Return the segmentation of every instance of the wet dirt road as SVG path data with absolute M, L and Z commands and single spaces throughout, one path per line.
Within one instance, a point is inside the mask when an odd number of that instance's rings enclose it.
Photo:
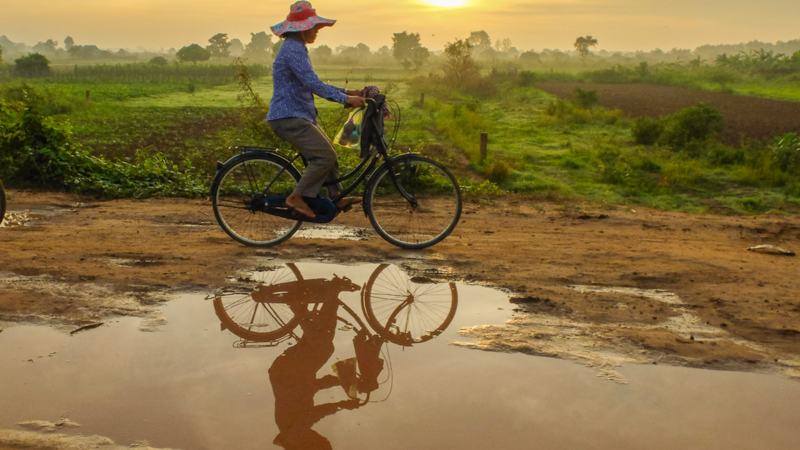
M 168 320 L 156 336 L 170 335 L 177 320 L 167 312 L 180 302 L 173 296 L 187 291 L 204 293 L 236 285 L 248 271 L 273 268 L 286 262 L 335 262 L 347 264 L 392 263 L 418 277 L 489 285 L 506 289 L 497 317 L 453 323 L 442 337 L 417 347 L 393 352 L 410 358 L 442 345 L 446 349 L 432 358 L 445 360 L 458 372 L 424 372 L 425 379 L 462 380 L 448 407 L 466 415 L 470 408 L 455 407 L 476 386 L 493 386 L 474 398 L 477 405 L 499 400 L 500 409 L 522 400 L 538 414 L 523 419 L 507 411 L 487 417 L 504 423 L 503 432 L 523 440 L 526 429 L 550 430 L 549 418 L 576 421 L 602 442 L 622 447 L 662 439 L 667 427 L 653 425 L 664 421 L 680 428 L 696 422 L 692 438 L 699 439 L 728 422 L 756 424 L 737 435 L 740 442 L 769 439 L 759 429 L 788 436 L 782 428 L 783 418 L 797 418 L 798 408 L 782 402 L 776 392 L 793 392 L 800 365 L 800 310 L 796 258 L 746 251 L 752 245 L 771 244 L 794 250 L 800 249 L 800 220 L 790 217 L 741 217 L 697 216 L 627 208 L 597 210 L 577 205 L 552 204 L 517 196 L 466 204 L 462 222 L 451 237 L 433 248 L 419 252 L 397 249 L 376 236 L 360 211 L 336 220 L 350 240 L 315 239 L 322 229 L 267 250 L 236 245 L 217 227 L 206 202 L 166 199 L 99 202 L 66 195 L 13 192 L 9 204 L 20 224 L 0 230 L 0 329 L 0 345 L 20 338 L 17 334 L 35 325 L 50 325 L 55 343 L 83 324 L 107 324 L 75 334 L 68 343 L 101 336 L 126 342 L 143 340 L 108 334 L 114 320 L 134 335 L 152 335 L 137 330 L 157 326 L 162 315 Z M 163 439 L 177 428 L 123 430 L 126 426 L 104 421 L 90 405 L 101 405 L 94 396 L 84 407 L 76 394 L 50 410 L 31 409 L 27 415 L 6 416 L 0 428 L 10 428 L 20 421 L 45 420 L 56 423 L 63 412 L 85 426 L 79 432 L 111 437 L 126 445 L 140 439 L 187 449 L 209 437 L 197 431 L 214 420 L 193 418 L 184 439 Z M 166 341 L 155 347 L 122 347 L 139 366 L 147 366 L 147 352 L 170 355 Z M 222 364 L 258 364 L 261 377 L 283 349 L 259 349 L 264 356 Z M 552 430 L 554 447 L 579 445 L 577 426 Z M 341 448 L 357 448 L 336 437 L 338 419 L 327 418 L 315 429 Z M 269 419 L 270 389 L 263 385 L 259 405 L 250 405 Z M 192 405 L 171 400 L 144 409 L 176 412 Z M 20 350 L 25 362 L 42 356 L 48 362 L 57 356 Z M 556 396 L 553 391 L 577 390 L 586 401 Z M 232 339 L 217 344 L 205 341 L 206 325 L 199 341 L 231 351 Z M 144 398 L 146 381 L 137 395 L 110 389 L 114 396 Z M 394 427 L 411 433 L 416 420 L 409 418 Z M 609 415 L 607 423 L 578 412 L 584 410 Z M 88 346 L 83 349 L 107 356 L 118 351 Z M 761 411 L 755 402 L 756 394 L 771 399 Z M 427 366 L 426 360 L 410 359 L 405 368 Z M 364 418 L 348 410 L 330 417 Z M 73 368 L 72 380 L 81 380 L 87 371 Z M 576 377 L 584 380 L 572 386 L 558 383 Z M 633 399 L 625 408 L 615 404 L 628 395 Z M 164 385 L 174 389 L 173 374 L 165 377 Z M 275 436 L 261 436 L 257 441 L 266 446 Z M 575 402 L 583 406 L 548 414 Z M 736 372 L 693 370 L 685 367 L 731 370 Z M 233 369 L 225 374 L 234 379 L 243 374 Z M 408 404 L 426 411 L 418 398 Z M 377 430 L 363 439 L 379 439 Z M 253 349 L 233 349 L 235 356 Z M 527 382 L 534 372 L 541 382 Z M 759 414 L 778 427 L 760 422 Z M 434 392 L 420 388 L 420 397 Z M 654 406 L 647 414 L 642 405 Z M 455 413 L 437 410 L 448 417 Z

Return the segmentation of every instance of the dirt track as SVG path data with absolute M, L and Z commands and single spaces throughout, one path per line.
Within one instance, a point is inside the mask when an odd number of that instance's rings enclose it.
M 800 133 L 800 102 L 783 101 L 667 86 L 640 84 L 603 84 L 568 82 L 541 82 L 534 84 L 536 88 L 565 99 L 573 98 L 575 89 L 597 90 L 600 105 L 607 108 L 622 110 L 623 114 L 629 117 L 649 116 L 654 118 L 671 114 L 700 103 L 706 103 L 713 106 L 723 114 L 726 126 L 719 139 L 729 145 L 740 145 L 743 139 L 768 139 L 791 132 Z
M 63 194 L 10 192 L 11 211 L 26 209 L 46 212 L 21 226 L 0 229 L 0 320 L 79 324 L 118 314 L 147 315 L 171 293 L 186 290 L 209 291 L 226 285 L 226 280 L 243 270 L 302 260 L 349 263 L 388 261 L 437 278 L 454 278 L 504 287 L 513 291 L 520 314 L 509 324 L 487 330 L 469 330 L 482 349 L 507 350 L 585 360 L 582 349 L 553 350 L 561 340 L 616 351 L 629 361 L 777 372 L 800 378 L 800 282 L 796 258 L 746 251 L 751 245 L 770 244 L 800 251 L 800 218 L 698 216 L 640 209 L 593 210 L 574 205 L 545 204 L 535 199 L 511 196 L 486 205 L 469 202 L 455 235 L 426 251 L 407 251 L 391 246 L 369 231 L 367 241 L 294 239 L 270 249 L 248 248 L 235 243 L 219 229 L 206 202 L 177 199 L 130 200 L 97 202 Z M 571 285 L 665 290 L 678 295 L 679 303 L 660 301 L 643 294 L 585 291 Z M 336 221 L 351 226 L 369 228 L 368 220 L 357 210 Z

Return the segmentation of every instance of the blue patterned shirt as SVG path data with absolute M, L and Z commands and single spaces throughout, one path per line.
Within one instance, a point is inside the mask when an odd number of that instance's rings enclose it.
M 322 82 L 313 70 L 305 43 L 301 39 L 287 38 L 281 47 L 273 64 L 273 94 L 267 119 L 268 121 L 292 117 L 305 119 L 316 124 L 317 112 L 314 102 L 313 93 L 328 100 L 344 104 L 346 100 L 345 89 L 329 85 Z

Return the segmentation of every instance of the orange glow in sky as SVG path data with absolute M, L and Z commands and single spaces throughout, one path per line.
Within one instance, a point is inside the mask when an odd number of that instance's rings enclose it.
M 394 0 L 388 3 L 369 0 L 311 0 L 320 16 L 339 20 L 336 25 L 321 32 L 317 43 L 332 47 L 365 43 L 374 51 L 383 45 L 392 46 L 392 33 L 406 31 L 420 33 L 422 44 L 432 50 L 442 50 L 445 43 L 469 36 L 471 31 L 485 30 L 493 41 L 509 38 L 519 50 L 570 49 L 577 36 L 593 35 L 599 42 L 596 50 L 619 50 L 693 48 L 705 44 L 738 43 L 754 40 L 771 41 L 799 39 L 797 21 L 800 16 L 800 0 L 701 0 L 530 0 Z M 252 32 L 263 31 L 286 18 L 292 0 L 238 0 L 223 2 L 216 0 L 71 0 L 66 2 L 51 0 L 4 1 L 0 12 L 0 33 L 13 41 L 31 44 L 49 39 L 61 42 L 69 35 L 79 44 L 95 44 L 102 48 L 177 48 L 194 43 L 206 44 L 209 37 L 221 32 L 248 43 Z

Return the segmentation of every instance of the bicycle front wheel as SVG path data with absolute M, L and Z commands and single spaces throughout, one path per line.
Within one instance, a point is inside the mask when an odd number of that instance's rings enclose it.
M 402 346 L 409 346 L 427 341 L 441 334 L 451 323 L 455 315 L 458 303 L 458 295 L 455 283 L 437 283 L 424 279 L 411 278 L 403 271 L 392 265 L 383 264 L 378 267 L 370 278 L 365 288 L 362 300 L 367 321 L 380 336 L 389 341 Z
M 274 155 L 262 153 L 256 154 L 244 155 L 225 164 L 215 178 L 211 191 L 214 213 L 218 222 L 225 232 L 235 240 L 246 245 L 257 246 L 269 246 L 278 244 L 290 238 L 303 224 L 299 221 L 275 216 L 264 212 L 264 198 L 270 196 L 288 197 L 294 190 L 300 177 L 298 170 L 288 162 Z
M 369 181 L 365 196 L 365 209 L 374 228 L 385 240 L 400 247 L 410 249 L 422 249 L 433 245 L 441 241 L 449 235 L 457 225 L 462 209 L 461 191 L 455 178 L 443 165 L 430 159 L 415 155 L 408 155 L 393 159 L 380 167 Z M 407 194 L 408 199 L 402 194 L 401 189 Z

